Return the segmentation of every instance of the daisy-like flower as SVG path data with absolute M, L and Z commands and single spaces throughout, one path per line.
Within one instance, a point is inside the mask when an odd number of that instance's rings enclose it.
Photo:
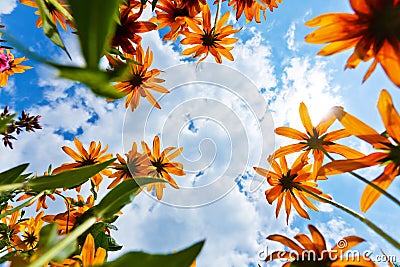
M 91 142 L 88 150 L 85 149 L 80 141 L 75 137 L 74 139 L 74 143 L 78 151 L 79 152 L 75 152 L 72 148 L 65 146 L 61 147 L 63 151 L 76 161 L 73 163 L 65 163 L 53 170 L 53 175 L 67 170 L 71 170 L 77 168 L 96 164 L 104 162 L 112 158 L 114 156 L 111 154 L 105 154 L 108 148 L 108 144 L 102 151 L 101 148 L 102 144 L 101 144 L 100 140 L 97 145 L 94 141 Z M 107 176 L 111 174 L 111 170 L 107 169 L 104 169 L 98 173 L 91 178 L 92 183 L 98 191 L 100 184 L 102 180 L 102 175 Z M 79 193 L 80 186 L 76 188 Z
M 140 97 L 144 97 L 155 107 L 161 109 L 161 108 L 154 97 L 149 90 L 153 90 L 162 93 L 169 93 L 169 91 L 164 87 L 157 83 L 163 83 L 165 80 L 155 77 L 160 74 L 161 70 L 155 69 L 149 70 L 153 60 L 153 53 L 147 48 L 146 54 L 140 45 L 137 45 L 136 51 L 133 55 L 125 54 L 125 56 L 128 60 L 127 64 L 129 64 L 129 75 L 115 85 L 118 91 L 124 93 L 127 97 L 125 103 L 126 109 L 129 105 L 133 112 L 138 106 L 140 101 Z M 110 63 L 112 67 L 117 67 L 119 63 L 111 61 Z M 140 63 L 140 65 L 130 62 L 129 59 Z
M 53 191 L 46 191 L 43 195 L 39 197 L 37 201 L 36 212 L 38 212 L 41 208 L 46 209 L 48 208 L 48 205 L 46 203 L 46 199 L 49 198 L 54 201 L 55 201 L 55 197 L 53 194 L 57 193 L 61 193 L 61 191 L 57 190 Z M 18 198 L 17 201 L 19 201 L 30 198 L 35 196 L 36 194 L 29 193 L 25 193 L 25 194 Z M 33 202 L 28 205 L 29 207 L 35 203 Z M 45 171 L 44 176 L 46 176 L 49 174 L 46 172 Z
M 310 43 L 319 44 L 329 43 L 317 54 L 324 56 L 335 54 L 354 47 L 354 51 L 347 61 L 346 68 L 356 68 L 361 61 L 368 61 L 373 58 L 375 59 L 363 79 L 364 82 L 372 73 L 379 62 L 393 83 L 400 87 L 400 77 L 398 74 L 400 71 L 400 37 L 398 33 L 400 32 L 400 1 L 396 0 L 350 0 L 351 7 L 355 12 L 355 14 L 341 13 L 330 13 L 319 16 L 307 22 L 307 26 L 320 28 L 306 36 L 305 40 Z
M 335 115 L 349 133 L 367 142 L 379 151 L 366 156 L 355 159 L 341 160 L 337 160 L 324 165 L 320 170 L 319 174 L 324 175 L 333 175 L 348 172 L 359 169 L 377 165 L 381 165 L 385 166 L 382 174 L 371 182 L 384 190 L 386 190 L 400 172 L 400 117 L 393 104 L 391 96 L 386 90 L 382 90 L 380 94 L 377 106 L 383 121 L 388 137 L 379 133 L 369 126 L 358 119 L 339 108 L 334 109 Z M 362 195 L 361 200 L 361 211 L 366 212 L 376 201 L 380 197 L 381 193 L 370 186 L 367 186 Z
M 357 236 L 349 236 L 342 238 L 329 252 L 327 248 L 325 239 L 318 229 L 312 225 L 308 225 L 308 228 L 311 234 L 311 238 L 305 234 L 298 234 L 294 237 L 295 241 L 283 235 L 276 234 L 268 236 L 267 239 L 278 242 L 291 249 L 293 251 L 276 251 L 266 257 L 265 261 L 267 262 L 277 259 L 285 259 L 287 262 L 281 266 L 284 267 L 295 266 L 302 267 L 311 267 L 315 266 L 322 267 L 341 267 L 352 266 L 373 267 L 377 266 L 372 260 L 365 255 L 363 257 L 355 255 L 352 253 L 345 253 L 355 246 L 365 241 L 365 240 Z
M 134 55 L 135 51 L 133 44 L 139 45 L 142 39 L 138 34 L 148 32 L 156 29 L 157 25 L 151 22 L 145 21 L 137 21 L 141 15 L 143 11 L 143 5 L 140 4 L 140 9 L 136 14 L 131 10 L 139 5 L 136 1 L 129 6 L 121 5 L 120 10 L 120 23 L 117 25 L 114 36 L 112 40 L 112 46 L 117 48 L 121 48 L 123 52 Z
M 126 155 L 126 161 L 121 155 L 117 154 L 117 158 L 119 162 L 113 163 L 111 169 L 117 170 L 108 177 L 115 180 L 107 187 L 109 189 L 114 187 L 122 181 L 134 178 L 135 177 L 146 176 L 149 171 L 150 163 L 147 154 L 138 152 L 136 142 L 134 142 L 130 151 Z
M 77 219 L 89 209 L 94 206 L 94 198 L 91 194 L 86 200 L 80 195 L 78 195 L 76 200 L 67 196 L 67 200 L 66 205 L 68 211 L 54 215 L 46 215 L 42 217 L 43 221 L 51 223 L 57 223 L 59 232 L 62 234 L 68 233 L 75 225 Z
M 20 224 L 23 225 L 23 233 L 22 238 L 23 244 L 20 246 L 25 248 L 26 249 L 35 249 L 39 240 L 39 233 L 44 222 L 42 219 L 44 212 L 42 211 L 34 218 L 32 217 L 28 220 Z
M 80 259 L 82 263 L 82 267 L 93 267 L 103 265 L 104 262 L 106 258 L 107 252 L 104 248 L 100 247 L 96 250 L 93 236 L 89 233 L 86 238 L 83 246 L 82 247 L 81 255 L 79 256 L 74 256 L 74 258 L 79 259 Z
M 276 212 L 276 217 L 278 217 L 283 202 L 285 199 L 285 208 L 287 217 L 286 219 L 288 223 L 290 213 L 293 206 L 299 215 L 304 218 L 310 219 L 308 214 L 304 208 L 300 204 L 298 198 L 309 208 L 317 211 L 316 206 L 307 198 L 312 196 L 302 189 L 306 189 L 314 193 L 330 199 L 330 196 L 323 194 L 321 190 L 317 188 L 317 184 L 311 179 L 311 165 L 308 165 L 308 158 L 306 153 L 302 153 L 294 162 L 289 170 L 285 157 L 279 158 L 280 164 L 272 157 L 268 157 L 268 161 L 274 171 L 271 171 L 257 167 L 253 167 L 256 172 L 266 178 L 268 183 L 273 187 L 265 191 L 266 198 L 269 204 L 272 204 L 277 199 Z
M 0 87 L 3 87 L 7 85 L 8 81 L 8 77 L 15 74 L 16 73 L 21 73 L 25 72 L 25 70 L 33 68 L 29 66 L 20 65 L 18 65 L 24 61 L 29 60 L 25 57 L 19 58 L 14 58 L 14 56 L 9 50 L 1 49 L 0 50 Z
M 161 29 L 168 26 L 170 27 L 170 31 L 164 35 L 163 40 L 171 40 L 175 41 L 182 32 L 187 29 L 188 25 L 186 21 L 189 20 L 195 24 L 200 24 L 200 20 L 195 17 L 200 13 L 195 9 L 193 9 L 188 6 L 184 0 L 159 0 L 156 7 L 160 10 L 156 10 L 156 17 L 151 19 L 151 21 L 158 24 L 157 29 Z
M 53 23 L 57 25 L 57 23 L 65 30 L 67 30 L 67 25 L 71 27 L 73 29 L 74 27 L 71 21 L 69 21 L 67 17 L 54 6 L 50 1 L 44 0 L 44 2 L 46 6 L 49 11 Z M 37 5 L 36 1 L 32 0 L 20 0 L 21 3 L 28 6 L 33 7 L 38 9 L 35 13 L 35 14 L 40 16 L 40 12 Z M 62 0 L 57 0 L 62 7 L 66 10 L 64 11 L 69 12 L 68 5 L 68 3 Z M 36 20 L 36 25 L 38 28 L 43 26 L 42 18 L 40 17 Z
M 316 180 L 318 171 L 322 164 L 324 159 L 324 152 L 332 153 L 341 155 L 347 158 L 358 158 L 364 156 L 362 153 L 346 146 L 334 143 L 336 141 L 340 139 L 351 135 L 347 130 L 343 129 L 337 130 L 327 133 L 326 132 L 336 119 L 336 118 L 332 110 L 324 117 L 318 125 L 314 127 L 311 121 L 306 105 L 302 102 L 300 105 L 299 110 L 301 120 L 306 132 L 304 133 L 289 127 L 279 127 L 274 130 L 276 134 L 288 137 L 300 141 L 300 142 L 279 148 L 274 154 L 274 157 L 279 158 L 286 155 L 304 150 L 305 150 L 307 154 L 312 151 L 314 159 L 312 179 Z
M 233 6 L 233 9 L 236 10 L 236 20 L 240 20 L 238 19 L 242 16 L 243 12 L 245 16 L 247 21 L 252 21 L 253 19 L 258 23 L 262 22 L 261 21 L 260 17 L 262 12 L 265 21 L 266 17 L 266 12 L 267 6 L 271 12 L 272 12 L 274 8 L 278 8 L 277 2 L 281 4 L 281 0 L 264 0 L 259 2 L 254 0 L 231 0 L 233 1 L 229 1 L 229 6 Z
M 224 26 L 229 17 L 229 12 L 225 13 L 218 21 L 217 24 L 211 27 L 211 16 L 209 7 L 205 4 L 202 11 L 202 29 L 195 23 L 189 20 L 186 21 L 190 29 L 195 32 L 185 31 L 181 33 L 187 37 L 180 41 L 185 45 L 195 45 L 182 51 L 183 55 L 193 55 L 192 58 L 196 58 L 204 54 L 206 54 L 198 61 L 197 65 L 202 61 L 211 53 L 214 57 L 216 62 L 222 63 L 221 55 L 231 61 L 235 60 L 230 52 L 233 48 L 233 44 L 237 42 L 237 38 L 226 37 L 240 31 L 240 29 L 235 30 L 232 25 Z
M 182 163 L 176 162 L 170 162 L 175 158 L 183 152 L 183 148 L 175 149 L 175 147 L 169 147 L 165 149 L 160 153 L 160 141 L 158 136 L 155 136 L 153 140 L 153 151 L 151 151 L 148 145 L 142 140 L 142 147 L 144 152 L 146 153 L 151 164 L 150 171 L 148 174 L 165 180 L 175 188 L 179 188 L 175 181 L 170 174 L 181 176 L 185 175 Z M 155 185 L 156 191 L 156 195 L 159 200 L 162 198 L 163 190 L 166 187 L 164 183 L 157 183 L 146 186 L 149 192 Z
M 21 210 L 17 210 L 10 215 L 3 217 L 0 221 L 3 224 L 7 225 L 8 229 L 4 229 L 0 230 L 0 240 L 1 240 L 9 244 L 8 249 L 9 253 L 10 252 L 12 251 L 12 247 L 17 247 L 21 245 L 23 243 L 19 235 L 20 232 L 23 231 L 24 227 L 20 222 L 19 220 L 21 215 Z M 12 207 L 14 206 L 7 206 L 6 208 L 0 211 L 0 214 L 2 214 L 14 208 Z

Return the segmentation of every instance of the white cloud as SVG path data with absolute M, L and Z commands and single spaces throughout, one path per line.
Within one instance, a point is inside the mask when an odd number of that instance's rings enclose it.
M 2 2 L 0 6 L 0 14 L 11 14 L 16 7 L 17 5 L 17 0 L 1 0 Z
M 298 49 L 298 47 L 295 42 L 295 36 L 296 26 L 296 22 L 292 22 L 289 28 L 284 37 L 286 38 L 287 46 L 289 50 L 293 51 L 297 51 Z

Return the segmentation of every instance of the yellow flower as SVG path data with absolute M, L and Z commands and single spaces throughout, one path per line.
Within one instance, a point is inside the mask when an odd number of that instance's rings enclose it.
M 130 72 L 127 78 L 117 83 L 115 86 L 119 92 L 121 92 L 127 96 L 125 103 L 126 109 L 129 105 L 133 112 L 139 105 L 140 97 L 144 97 L 155 107 L 162 109 L 154 97 L 149 90 L 153 90 L 162 93 L 169 93 L 169 91 L 157 83 L 163 83 L 164 79 L 157 78 L 161 71 L 157 69 L 148 70 L 153 60 L 153 54 L 148 47 L 145 55 L 143 49 L 139 44 L 136 48 L 136 53 L 123 55 L 129 60 L 133 60 L 141 64 L 140 65 L 128 62 Z M 113 67 L 117 67 L 119 63 L 118 61 L 110 61 L 110 65 Z
M 24 230 L 24 226 L 20 224 L 19 218 L 20 220 L 21 210 L 17 210 L 10 215 L 3 217 L 0 222 L 8 226 L 8 231 L 0 231 L 0 240 L 4 241 L 8 243 L 9 243 L 8 250 L 10 252 L 12 251 L 12 247 L 17 247 L 21 245 L 23 243 L 19 235 L 20 232 Z M 6 208 L 0 211 L 0 214 L 2 214 L 14 208 L 12 207 L 14 206 L 7 206 Z
M 326 132 L 336 119 L 335 116 L 331 110 L 321 121 L 317 126 L 313 127 L 306 105 L 302 102 L 299 107 L 299 111 L 302 123 L 306 131 L 305 134 L 295 129 L 288 127 L 279 127 L 274 130 L 276 134 L 284 136 L 301 141 L 297 143 L 279 148 L 274 154 L 274 157 L 279 158 L 286 155 L 304 150 L 306 150 L 306 156 L 311 151 L 312 151 L 314 159 L 312 179 L 316 180 L 318 171 L 322 164 L 324 159 L 324 152 L 332 153 L 341 155 L 347 158 L 357 158 L 365 155 L 347 146 L 333 143 L 339 139 L 352 135 L 344 129 L 333 131 L 327 134 Z
M 39 240 L 39 233 L 44 222 L 42 219 L 44 212 L 42 211 L 34 218 L 31 217 L 28 221 L 24 221 L 24 222 L 20 224 L 24 226 L 22 231 L 24 232 L 22 236 L 23 245 L 20 246 L 26 249 L 35 249 Z
M 323 166 L 320 170 L 319 174 L 324 175 L 333 175 L 352 171 L 357 169 L 364 168 L 376 165 L 385 165 L 383 173 L 371 182 L 383 189 L 386 190 L 400 172 L 400 117 L 393 104 L 391 96 L 386 90 L 382 90 L 378 102 L 378 109 L 386 129 L 386 133 L 391 139 L 380 134 L 372 128 L 356 118 L 341 109 L 335 109 L 335 115 L 349 133 L 367 142 L 379 151 L 366 156 L 355 159 L 333 161 Z M 380 197 L 381 193 L 370 186 L 367 186 L 362 195 L 361 200 L 361 211 L 366 212 L 376 201 Z
M 335 54 L 354 47 L 354 51 L 347 61 L 346 68 L 356 68 L 361 61 L 368 61 L 373 58 L 375 59 L 364 77 L 363 81 L 367 80 L 375 69 L 378 63 L 380 63 L 387 75 L 396 86 L 400 87 L 400 45 L 400 37 L 398 33 L 400 32 L 400 1 L 396 0 L 350 0 L 351 7 L 355 12 L 355 14 L 341 13 L 330 13 L 319 16 L 307 22 L 307 26 L 320 28 L 306 36 L 305 40 L 310 43 L 318 44 L 329 43 L 318 54 L 324 56 Z
M 115 187 L 119 182 L 136 177 L 145 176 L 149 173 L 150 163 L 147 154 L 143 153 L 139 153 L 137 150 L 137 146 L 136 142 L 134 142 L 130 151 L 126 154 L 127 160 L 123 159 L 121 155 L 117 154 L 117 158 L 120 163 L 113 163 L 112 168 L 117 171 L 108 176 L 114 180 L 107 188 L 109 189 Z
M 293 266 L 302 267 L 311 267 L 315 266 L 322 267 L 350 267 L 354 266 L 371 267 L 377 266 L 371 259 L 366 256 L 361 256 L 361 253 L 357 256 L 351 253 L 346 254 L 347 251 L 365 240 L 357 236 L 349 236 L 342 238 L 340 242 L 329 251 L 327 250 L 326 242 L 324 238 L 317 228 L 312 225 L 307 225 L 311 234 L 311 238 L 304 234 L 298 234 L 293 238 L 297 241 L 294 241 L 282 235 L 275 234 L 267 237 L 267 239 L 278 242 L 291 249 L 294 252 L 282 251 L 276 251 L 266 257 L 265 261 L 267 262 L 277 259 L 285 259 L 287 262 L 282 266 L 285 267 Z
M 73 258 L 79 258 L 82 262 L 82 267 L 91 267 L 98 266 L 103 264 L 106 258 L 106 251 L 104 248 L 100 247 L 96 250 L 93 236 L 90 234 L 88 234 L 82 248 L 81 254 L 80 256 L 76 256 Z
M 151 164 L 150 170 L 148 174 L 165 180 L 175 188 L 179 188 L 175 181 L 170 174 L 181 176 L 185 175 L 182 164 L 178 162 L 170 162 L 175 158 L 182 153 L 183 148 L 179 148 L 174 151 L 175 147 L 169 147 L 165 149 L 160 153 L 160 144 L 159 137 L 155 135 L 153 142 L 153 150 L 152 152 L 145 142 L 142 142 L 142 147 L 145 153 L 146 153 Z M 156 191 L 156 195 L 159 200 L 162 198 L 163 190 L 166 187 L 164 183 L 157 183 L 146 186 L 149 192 L 155 185 Z
M 48 0 L 44 0 L 44 2 L 46 6 L 49 11 L 53 23 L 57 25 L 57 21 L 64 30 L 68 30 L 67 29 L 66 25 L 68 25 L 72 28 L 74 28 L 73 24 L 69 21 L 65 15 L 58 11 L 56 7 L 49 1 Z M 20 0 L 21 3 L 28 6 L 36 8 L 38 8 L 36 1 L 30 0 Z M 63 6 L 68 12 L 68 5 L 65 1 L 61 0 L 58 0 L 60 5 Z M 39 17 L 37 21 L 36 20 L 36 25 L 38 28 L 43 26 L 42 19 L 43 18 Z M 40 15 L 40 11 L 38 9 L 35 13 L 35 14 L 40 16 Z
M 306 153 L 302 153 L 294 162 L 289 170 L 285 157 L 279 158 L 280 164 L 278 164 L 274 158 L 270 157 L 269 156 L 268 161 L 274 171 L 270 171 L 259 167 L 253 167 L 257 173 L 265 177 L 272 188 L 265 191 L 266 198 L 269 204 L 272 204 L 277 199 L 276 214 L 277 218 L 284 200 L 285 200 L 285 208 L 288 222 L 292 206 L 293 206 L 300 216 L 307 219 L 310 219 L 308 214 L 304 208 L 300 204 L 298 198 L 309 208 L 317 211 L 318 210 L 312 202 L 306 197 L 314 197 L 303 191 L 306 189 L 324 197 L 331 198 L 327 195 L 323 194 L 321 190 L 317 188 L 317 185 L 311 177 L 310 169 L 312 165 L 308 165 L 308 158 Z
M 26 57 L 18 58 L 14 58 L 14 56 L 9 50 L 1 49 L 0 50 L 0 87 L 3 87 L 7 85 L 8 81 L 8 77 L 15 74 L 16 73 L 21 73 L 25 72 L 25 70 L 33 68 L 29 66 L 19 65 L 22 62 L 28 60 Z
M 90 144 L 88 152 L 81 143 L 75 136 L 74 143 L 78 151 L 78 153 L 72 149 L 66 146 L 63 146 L 62 149 L 65 153 L 72 157 L 75 161 L 74 163 L 63 163 L 59 168 L 54 169 L 53 173 L 56 174 L 67 170 L 71 170 L 77 168 L 96 164 L 104 162 L 112 158 L 113 154 L 104 154 L 108 148 L 108 144 L 102 151 L 101 148 L 102 144 L 99 141 L 97 145 L 93 140 Z M 99 186 L 102 180 L 102 174 L 107 176 L 111 174 L 111 170 L 105 169 L 93 176 L 91 179 L 93 183 L 97 190 L 99 189 Z M 80 186 L 76 188 L 79 193 Z
M 197 64 L 204 60 L 210 53 L 214 56 L 216 62 L 222 63 L 221 55 L 232 61 L 235 60 L 230 52 L 233 48 L 233 44 L 237 42 L 238 38 L 228 38 L 227 36 L 231 35 L 240 31 L 240 29 L 234 30 L 232 25 L 224 26 L 229 17 L 229 12 L 225 13 L 220 19 L 214 27 L 211 27 L 211 16 L 209 6 L 203 6 L 202 15 L 203 19 L 202 24 L 202 29 L 195 23 L 189 20 L 185 20 L 188 25 L 194 32 L 184 31 L 181 33 L 187 37 L 180 41 L 183 45 L 195 45 L 182 51 L 182 55 L 189 55 L 194 54 L 191 58 L 196 58 L 204 54 L 206 55 L 199 60 Z

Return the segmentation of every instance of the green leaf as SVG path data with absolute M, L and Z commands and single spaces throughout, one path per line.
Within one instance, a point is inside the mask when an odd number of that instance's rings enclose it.
M 51 17 L 50 11 L 44 0 L 36 0 L 40 13 L 40 18 L 41 16 L 43 26 L 43 30 L 46 36 L 55 44 L 64 50 L 70 58 L 72 58 L 71 57 L 66 48 L 59 34 L 57 26 L 53 21 Z
M 90 178 L 104 169 L 116 160 L 114 158 L 105 162 L 93 165 L 83 167 L 64 172 L 54 175 L 43 176 L 30 180 L 25 186 L 33 191 L 39 192 L 46 190 L 51 190 L 59 188 L 70 188 L 75 187 L 85 182 Z
M 140 180 L 140 184 L 141 186 L 152 183 L 164 182 L 160 179 L 152 178 L 140 178 L 138 179 L 130 179 L 122 182 L 115 187 L 101 200 L 99 204 L 93 207 L 95 213 L 98 217 L 102 217 L 106 219 L 111 217 L 122 209 L 126 205 L 132 201 L 136 195 L 140 187 L 135 180 Z
M 9 122 L 13 121 L 12 120 L 15 116 L 15 114 L 10 115 L 12 116 L 6 116 L 8 117 L 2 118 L 0 116 L 0 133 L 4 132 L 4 130 L 6 130 L 8 126 Z
M 82 68 L 71 66 L 65 66 L 53 64 L 51 65 L 58 69 L 60 77 L 80 82 L 85 84 L 97 95 L 104 97 L 115 99 L 121 98 L 125 96 L 123 93 L 116 91 L 115 87 L 109 83 L 115 80 L 120 74 L 120 72 L 116 73 L 103 71 L 96 69 Z
M 1 173 L 0 174 L 0 185 L 10 184 L 22 182 L 25 176 L 20 176 L 26 169 L 27 168 L 29 164 L 27 163 L 17 166 L 12 168 L 8 170 Z
M 58 235 L 58 228 L 56 223 L 52 223 L 43 227 L 40 231 L 40 236 L 38 244 L 38 247 L 35 253 L 39 255 L 53 247 L 56 244 L 62 239 L 62 237 Z M 62 250 L 58 251 L 60 252 L 51 260 L 59 262 L 67 258 L 68 257 L 75 251 L 76 247 L 76 242 L 72 242 Z
M 116 23 L 115 18 L 118 16 L 119 6 L 124 0 L 68 0 L 72 11 L 73 16 L 75 19 L 75 25 L 79 36 L 82 53 L 89 69 L 98 69 L 98 64 L 100 59 L 108 49 L 110 41 L 115 31 Z
M 195 244 L 190 247 L 179 252 L 175 254 L 162 255 L 160 254 L 149 254 L 142 252 L 131 252 L 127 253 L 120 257 L 116 260 L 105 264 L 102 266 L 107 267 L 132 266 L 133 262 L 135 267 L 152 267 L 156 266 L 171 267 L 189 267 L 196 258 L 200 252 L 204 244 L 204 240 Z

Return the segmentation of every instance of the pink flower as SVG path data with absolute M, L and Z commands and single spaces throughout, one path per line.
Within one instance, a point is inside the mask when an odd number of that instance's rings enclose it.
M 2 72 L 6 70 L 10 69 L 10 63 L 12 59 L 10 55 L 5 54 L 5 50 L 3 49 L 1 49 L 0 52 L 0 72 Z

